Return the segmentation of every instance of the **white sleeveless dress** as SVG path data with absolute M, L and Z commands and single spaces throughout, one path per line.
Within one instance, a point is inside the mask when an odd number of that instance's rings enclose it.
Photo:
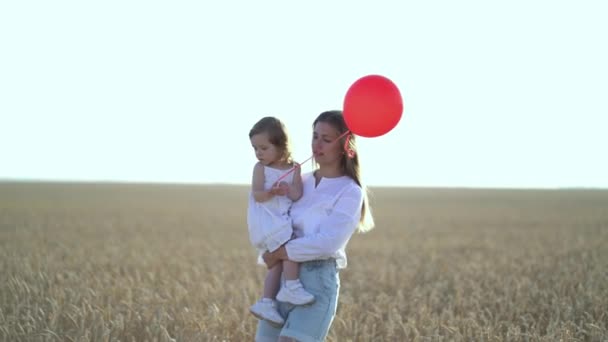
M 257 202 L 253 197 L 252 191 L 249 196 L 247 219 L 250 241 L 260 254 L 266 251 L 274 251 L 290 239 L 293 231 L 291 219 L 289 213 L 292 202 L 287 196 L 276 196 L 265 202 Z M 264 166 L 264 174 L 265 178 L 264 189 L 269 190 L 279 177 L 288 171 Z M 293 171 L 282 180 L 292 185 L 293 177 Z

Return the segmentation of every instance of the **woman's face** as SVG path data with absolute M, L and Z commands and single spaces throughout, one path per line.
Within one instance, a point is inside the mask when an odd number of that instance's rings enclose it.
M 342 157 L 343 153 L 340 143 L 336 140 L 340 135 L 336 129 L 331 124 L 324 122 L 316 122 L 318 123 L 314 126 L 312 142 L 312 149 L 315 161 L 321 165 L 339 164 Z

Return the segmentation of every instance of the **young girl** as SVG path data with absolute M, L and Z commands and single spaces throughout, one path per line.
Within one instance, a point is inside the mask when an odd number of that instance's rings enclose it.
M 253 126 L 249 133 L 250 140 L 259 162 L 254 166 L 247 218 L 250 241 L 258 250 L 260 256 L 267 251 L 274 251 L 291 239 L 293 232 L 291 219 L 289 213 L 292 202 L 298 200 L 302 195 L 303 189 L 299 166 L 295 165 L 292 161 L 286 129 L 281 121 L 273 117 L 264 117 Z M 299 305 L 309 304 L 314 301 L 314 297 L 304 289 L 299 279 L 299 264 L 289 260 L 285 260 L 270 269 L 265 278 L 263 297 L 249 308 L 252 314 L 271 323 L 276 326 L 280 326 L 285 322 L 276 308 L 275 298 L 279 301 Z M 277 180 L 295 166 L 297 167 L 277 185 Z M 280 278 L 283 272 L 285 280 L 285 285 L 281 286 Z M 259 262 L 263 264 L 260 257 Z

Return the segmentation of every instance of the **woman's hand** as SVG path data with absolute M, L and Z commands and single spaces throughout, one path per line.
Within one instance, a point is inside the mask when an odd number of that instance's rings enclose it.
M 276 251 L 270 252 L 266 251 L 262 256 L 263 259 L 268 269 L 272 268 L 274 266 L 278 263 L 282 261 L 287 259 L 287 255 L 286 250 L 284 246 L 280 246 Z

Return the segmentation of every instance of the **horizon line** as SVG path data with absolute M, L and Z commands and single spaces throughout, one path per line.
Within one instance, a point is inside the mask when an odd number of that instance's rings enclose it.
M 241 187 L 250 186 L 250 183 L 234 182 L 223 182 L 215 181 L 211 182 L 179 181 L 162 181 L 140 180 L 107 180 L 99 179 L 95 180 L 75 179 L 59 179 L 37 178 L 0 178 L 0 183 L 28 183 L 83 184 L 129 185 L 165 185 L 169 186 L 173 185 L 186 186 L 230 186 Z M 490 186 L 452 185 L 416 185 L 408 184 L 378 185 L 366 184 L 368 188 L 400 188 L 423 189 L 468 189 L 491 190 L 601 190 L 608 190 L 608 187 L 574 186 L 557 186 L 549 187 L 537 186 L 533 187 L 511 186 L 498 186 L 496 185 Z

